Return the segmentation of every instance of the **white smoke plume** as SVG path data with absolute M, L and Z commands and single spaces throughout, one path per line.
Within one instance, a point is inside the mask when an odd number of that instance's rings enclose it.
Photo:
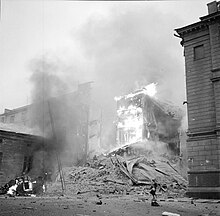
M 35 83 L 35 87 L 34 98 L 49 97 L 74 89 L 77 84 L 86 81 L 94 81 L 93 88 L 93 100 L 99 105 L 103 112 L 102 135 L 103 146 L 113 145 L 115 142 L 114 130 L 115 130 L 114 120 L 116 112 L 115 96 L 126 94 L 140 87 L 148 84 L 154 82 L 158 83 L 157 95 L 159 99 L 164 99 L 172 101 L 174 103 L 181 104 L 185 97 L 184 86 L 184 79 L 183 56 L 180 60 L 176 48 L 180 49 L 179 40 L 173 36 L 174 30 L 178 25 L 179 21 L 172 14 L 160 13 L 150 7 L 138 4 L 134 7 L 123 8 L 122 6 L 113 8 L 107 16 L 93 16 L 83 25 L 78 29 L 73 31 L 73 40 L 77 41 L 81 50 L 77 50 L 82 61 L 86 66 L 77 63 L 77 59 L 67 62 L 57 53 L 52 61 L 41 60 L 34 63 L 35 67 L 32 77 Z M 37 84 L 39 79 L 45 80 L 45 76 L 47 81 L 46 85 Z M 44 89 L 43 93 L 38 89 Z M 167 23 L 172 23 L 172 25 L 167 25 Z M 44 64 L 43 72 L 41 68 Z M 42 74 L 44 78 L 39 75 Z

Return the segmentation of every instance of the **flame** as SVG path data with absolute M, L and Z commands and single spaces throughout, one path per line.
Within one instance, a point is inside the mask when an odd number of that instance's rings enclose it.
M 136 106 L 131 105 L 127 107 L 127 108 L 123 106 L 118 109 L 117 112 L 119 119 L 120 119 L 117 125 L 118 136 L 118 140 L 120 144 L 127 144 L 136 142 L 142 140 L 142 135 L 143 119 L 142 110 L 140 107 L 136 107 Z
M 115 97 L 114 99 L 119 102 L 118 105 L 120 105 L 117 111 L 118 118 L 117 129 L 117 143 L 120 145 L 129 144 L 141 141 L 143 140 L 143 135 L 144 121 L 143 112 L 140 99 L 135 98 L 135 96 L 141 95 L 139 96 L 147 95 L 151 97 L 155 96 L 157 92 L 156 87 L 157 83 L 151 83 L 141 89 L 127 95 L 123 96 Z M 121 105 L 120 99 L 124 99 L 129 101 L 131 102 L 127 104 L 122 101 Z M 147 136 L 149 139 L 149 132 Z
M 155 96 L 157 92 L 156 87 L 157 83 L 152 83 L 143 88 L 144 91 L 146 95 L 150 95 L 148 96 L 153 97 Z
M 124 98 L 126 99 L 131 98 L 137 95 L 143 94 L 147 95 L 151 97 L 154 97 L 156 95 L 157 91 L 156 87 L 157 85 L 157 83 L 152 83 L 146 86 L 141 89 L 138 90 L 133 93 L 127 94 L 129 95 L 122 96 L 118 96 L 114 97 L 114 100 L 117 101 L 122 100 L 120 99 Z

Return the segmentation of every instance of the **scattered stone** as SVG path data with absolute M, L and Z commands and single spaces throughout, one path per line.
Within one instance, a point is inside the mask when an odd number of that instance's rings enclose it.
M 95 203 L 98 205 L 102 205 L 102 201 L 100 200 Z
M 22 209 L 34 210 L 34 208 L 32 207 L 23 207 Z
M 159 207 L 160 206 L 159 203 L 155 200 L 154 199 L 151 203 L 151 206 L 154 206 Z
M 180 214 L 173 213 L 169 212 L 164 212 L 163 211 L 162 216 L 180 216 Z
M 147 190 L 149 190 L 152 178 L 156 178 L 158 185 L 158 195 L 162 196 L 165 194 L 169 194 L 170 198 L 174 199 L 174 195 L 178 197 L 181 192 L 181 194 L 185 193 L 185 188 L 187 181 L 182 178 L 170 165 L 163 161 L 158 159 L 159 160 L 153 162 L 146 157 L 140 156 L 127 160 L 119 156 L 103 156 L 103 155 L 94 160 L 89 160 L 86 166 L 75 166 L 62 168 L 67 188 L 66 195 L 70 195 L 77 194 L 77 199 L 81 199 L 83 198 L 78 196 L 82 194 L 95 195 L 98 193 L 97 197 L 106 194 L 130 195 L 141 194 L 146 189 L 145 194 L 148 194 Z M 48 186 L 47 193 L 48 195 L 56 193 L 60 185 L 59 175 L 57 173 L 57 178 L 56 182 Z M 161 186 L 166 187 L 166 190 L 160 191 Z

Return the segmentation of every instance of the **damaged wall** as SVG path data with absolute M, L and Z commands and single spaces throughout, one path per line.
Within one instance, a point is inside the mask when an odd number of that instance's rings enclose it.
M 40 150 L 42 143 L 42 139 L 38 137 L 30 135 L 24 134 L 20 134 L 13 132 L 11 132 L 0 130 L 0 151 L 1 155 L 0 160 L 0 185 L 4 184 L 10 180 L 22 175 L 24 172 L 29 173 L 33 168 L 34 170 L 35 166 L 33 162 L 35 159 L 34 152 L 38 147 Z M 37 171 L 31 177 L 39 175 L 42 175 L 43 170 L 39 170 L 39 165 L 36 169 Z
M 121 97 L 117 100 L 118 113 L 117 132 L 117 139 L 118 145 L 131 144 L 131 143 L 142 142 L 145 140 L 158 142 L 158 141 L 162 142 L 167 143 L 167 147 L 175 154 L 179 154 L 180 146 L 179 132 L 181 125 L 181 121 L 183 117 L 183 113 L 180 108 L 174 106 L 174 105 L 162 102 L 146 94 L 144 87 L 143 89 L 137 91 L 128 95 Z

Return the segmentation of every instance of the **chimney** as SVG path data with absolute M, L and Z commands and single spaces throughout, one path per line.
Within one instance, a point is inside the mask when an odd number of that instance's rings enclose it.
M 220 10 L 220 2 L 214 1 L 212 2 L 211 2 L 207 4 L 208 8 L 208 14 L 216 13 L 216 12 Z

